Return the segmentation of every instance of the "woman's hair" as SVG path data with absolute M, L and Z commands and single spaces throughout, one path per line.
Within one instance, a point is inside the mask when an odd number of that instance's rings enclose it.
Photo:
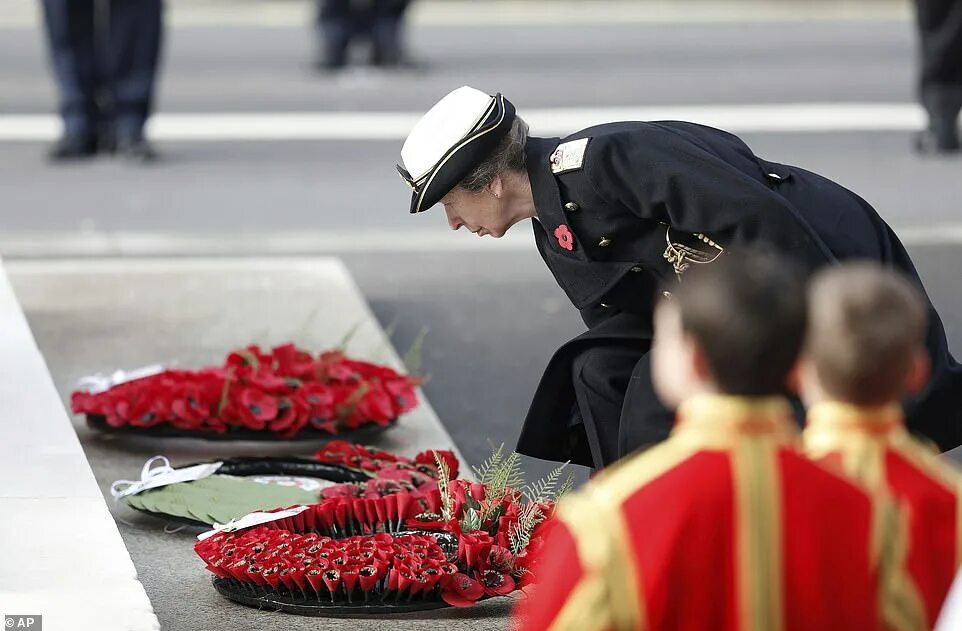
M 509 131 L 493 152 L 476 167 L 459 183 L 460 187 L 470 191 L 480 191 L 489 185 L 498 174 L 507 171 L 521 171 L 525 166 L 525 149 L 528 133 L 528 124 L 520 117 L 516 117 Z

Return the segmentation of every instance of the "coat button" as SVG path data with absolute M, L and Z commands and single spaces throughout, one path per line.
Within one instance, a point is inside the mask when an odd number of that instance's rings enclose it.
M 665 298 L 669 300 L 672 298 L 672 293 L 669 291 L 663 291 L 662 294 L 664 297 Z
M 643 270 L 644 269 L 640 266 L 634 266 L 630 268 L 631 273 L 632 272 L 642 272 Z
M 767 177 L 773 180 L 780 180 L 782 179 L 780 175 L 776 173 L 769 173 L 768 172 Z
M 607 303 L 600 303 L 600 307 L 606 309 L 610 308 L 611 305 Z
M 578 211 L 580 207 L 577 203 L 573 202 L 568 202 L 564 204 L 565 211 L 566 210 L 572 212 Z
M 598 246 L 603 247 L 608 247 L 612 242 L 609 238 L 605 237 L 602 237 L 600 241 L 598 242 Z

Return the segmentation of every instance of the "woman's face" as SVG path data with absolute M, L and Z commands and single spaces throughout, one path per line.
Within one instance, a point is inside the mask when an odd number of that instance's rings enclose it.
M 512 214 L 506 204 L 504 196 L 495 195 L 491 188 L 495 183 L 478 192 L 457 187 L 442 198 L 441 203 L 443 204 L 449 225 L 452 230 L 458 230 L 463 226 L 479 237 L 487 235 L 497 238 L 502 237 L 512 225 L 518 221 Z M 500 191 L 500 180 L 496 186 Z

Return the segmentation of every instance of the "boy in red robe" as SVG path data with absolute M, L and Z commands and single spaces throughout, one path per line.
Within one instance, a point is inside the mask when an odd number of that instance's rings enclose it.
M 582 490 L 560 504 L 554 519 L 545 526 L 546 540 L 535 574 L 539 581 L 516 610 L 516 627 L 525 630 L 610 630 L 773 631 L 919 629 L 920 618 L 900 553 L 899 529 L 892 505 L 878 500 L 854 482 L 806 459 L 796 448 L 798 438 L 789 404 L 781 396 L 803 340 L 807 321 L 804 282 L 776 258 L 760 254 L 732 255 L 688 271 L 675 294 L 656 308 L 653 382 L 665 404 L 679 407 L 674 430 L 668 440 L 601 473 Z
M 911 437 L 905 428 L 900 399 L 923 388 L 928 374 L 928 358 L 924 342 L 926 312 L 921 294 L 907 279 L 873 264 L 861 263 L 837 267 L 814 278 L 810 292 L 810 332 L 800 372 L 803 397 L 810 410 L 804 438 L 809 455 L 829 465 L 837 466 L 871 488 L 889 491 L 899 504 L 908 534 L 908 569 L 924 604 L 927 629 L 933 626 L 962 558 L 962 474 L 925 444 Z

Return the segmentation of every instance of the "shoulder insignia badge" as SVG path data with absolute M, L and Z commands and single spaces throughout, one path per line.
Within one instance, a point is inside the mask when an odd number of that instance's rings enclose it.
M 560 144 L 551 155 L 549 160 L 553 174 L 557 174 L 582 168 L 585 152 L 590 138 L 585 138 Z

